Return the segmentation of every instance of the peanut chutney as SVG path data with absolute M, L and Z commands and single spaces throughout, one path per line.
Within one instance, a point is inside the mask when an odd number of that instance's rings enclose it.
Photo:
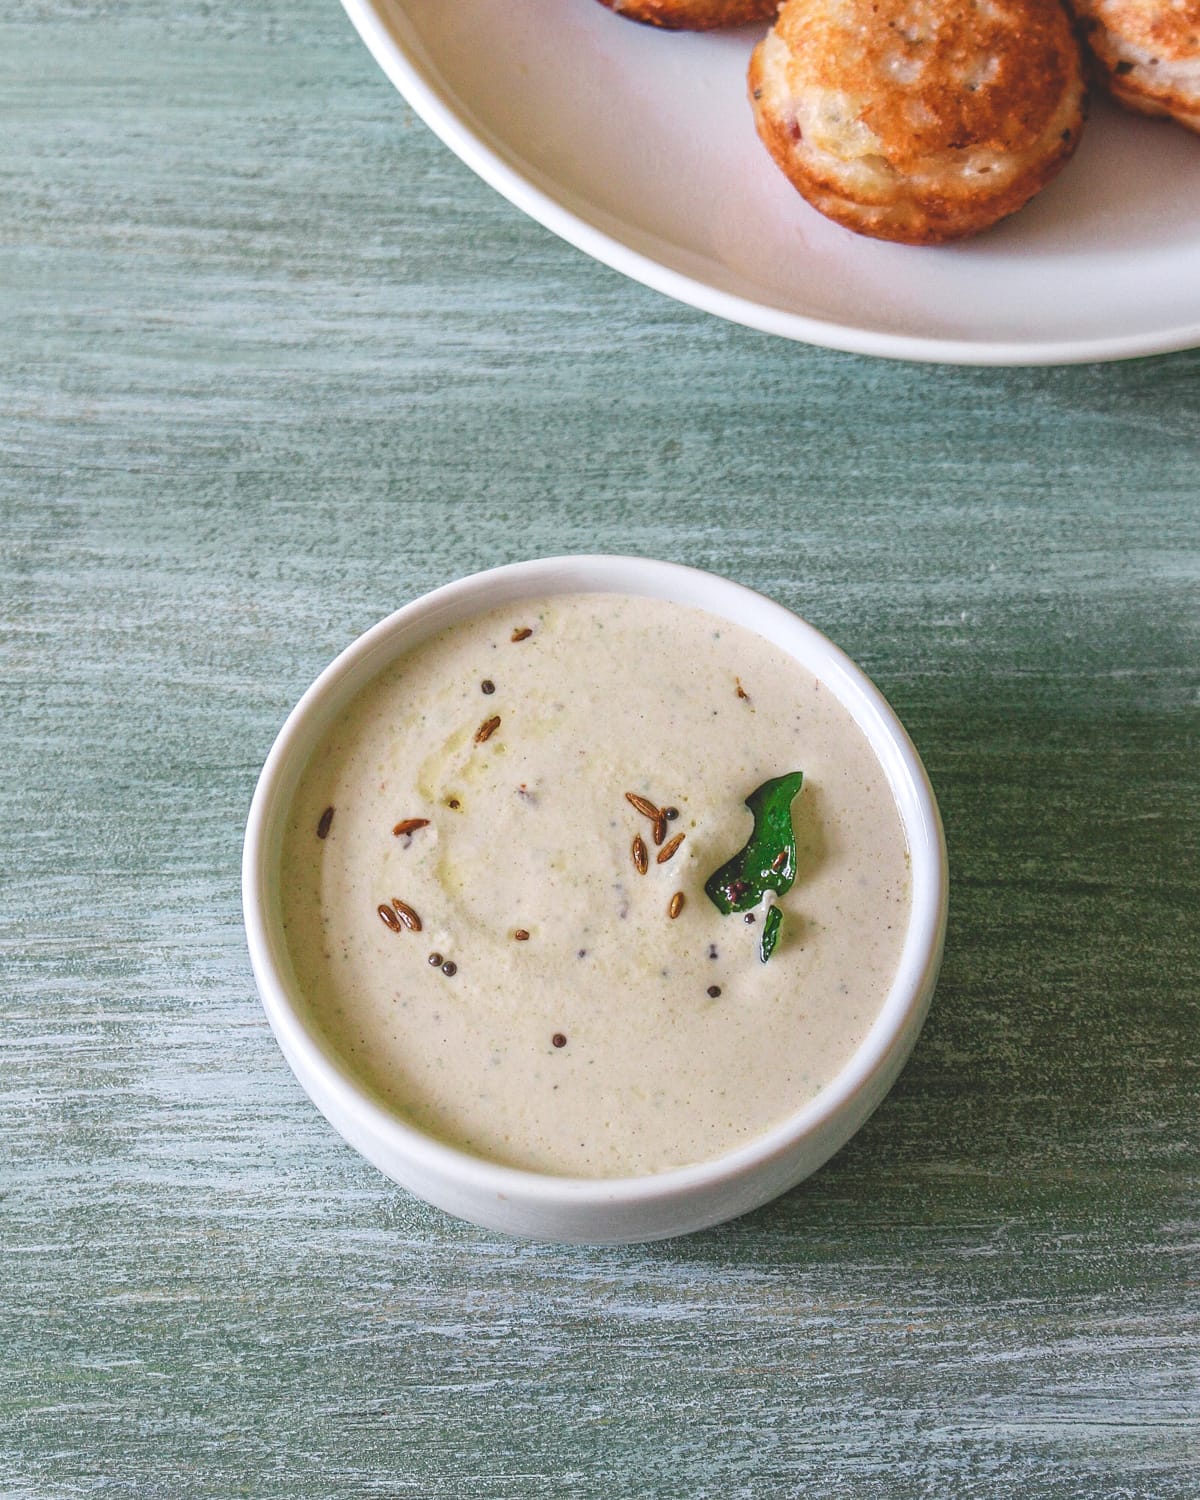
M 766 639 L 699 610 L 644 598 L 582 593 L 522 602 L 451 627 L 398 660 L 349 705 L 303 773 L 284 840 L 282 898 L 288 950 L 312 1019 L 347 1066 L 402 1118 L 448 1143 L 498 1163 L 550 1173 L 598 1178 L 653 1173 L 718 1156 L 754 1139 L 814 1096 L 842 1067 L 876 1018 L 897 967 L 910 907 L 908 855 L 901 821 L 882 769 L 863 734 L 829 689 Z M 743 799 L 768 780 L 800 770 L 804 781 L 790 808 L 795 838 L 795 884 L 753 910 L 721 914 L 704 883 L 747 840 L 752 820 Z M 781 909 L 775 950 L 762 962 L 759 935 L 771 905 Z

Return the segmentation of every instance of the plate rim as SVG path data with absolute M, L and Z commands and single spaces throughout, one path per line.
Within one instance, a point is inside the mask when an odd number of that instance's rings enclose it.
M 1200 322 L 1112 337 L 1046 340 L 981 340 L 896 334 L 839 323 L 792 312 L 719 289 L 662 262 L 606 232 L 537 184 L 483 139 L 458 112 L 436 74 L 403 48 L 380 12 L 380 0 L 341 0 L 342 7 L 373 58 L 407 103 L 435 135 L 479 177 L 530 218 L 583 253 L 623 275 L 685 305 L 766 334 L 845 353 L 925 363 L 988 367 L 1046 366 L 1108 362 L 1182 351 L 1200 346 Z

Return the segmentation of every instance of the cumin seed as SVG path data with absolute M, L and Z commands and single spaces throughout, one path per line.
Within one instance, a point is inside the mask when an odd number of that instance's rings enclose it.
M 513 630 L 511 640 L 515 643 L 523 641 L 529 638 L 533 632 L 531 627 L 521 627 Z
M 771 868 L 774 872 L 782 869 L 787 859 L 787 850 L 781 850 L 775 857 L 772 862 Z
M 334 815 L 334 808 L 331 804 L 323 811 L 317 825 L 316 836 L 323 841 L 329 833 Z
M 633 792 L 626 792 L 625 797 L 642 815 L 653 821 L 657 820 L 661 815 L 660 809 L 647 799 Z
M 683 891 L 676 891 L 672 896 L 668 908 L 668 917 L 672 920 L 676 919 L 680 914 L 683 908 L 685 900 Z
M 680 833 L 672 838 L 659 852 L 656 857 L 656 863 L 663 864 L 670 860 L 674 855 L 684 840 L 686 834 Z
M 398 918 L 409 931 L 418 932 L 422 930 L 422 923 L 418 914 L 411 906 L 397 898 L 393 896 L 392 905 Z
M 665 838 L 667 824 L 665 816 L 660 813 L 654 824 L 653 831 L 653 841 L 656 846 L 662 845 Z
M 501 723 L 500 715 L 495 715 L 483 722 L 476 732 L 474 739 L 477 744 L 486 742 L 494 733 Z
M 648 856 L 646 846 L 640 834 L 634 836 L 631 847 L 633 862 L 639 874 L 645 875 L 648 868 Z
M 391 906 L 380 904 L 377 909 L 379 917 L 392 932 L 399 932 L 401 927 L 400 921 Z
M 427 826 L 431 820 L 423 818 L 410 818 L 397 823 L 392 829 L 393 835 L 398 837 L 410 834 L 420 828 Z

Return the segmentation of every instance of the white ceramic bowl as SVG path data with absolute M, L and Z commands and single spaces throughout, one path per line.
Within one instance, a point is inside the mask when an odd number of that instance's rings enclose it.
M 452 1214 L 495 1230 L 571 1242 L 636 1242 L 699 1230 L 760 1206 L 814 1172 L 855 1133 L 884 1097 L 913 1047 L 928 1008 L 941 959 L 947 908 L 947 861 L 938 809 L 918 755 L 889 705 L 859 669 L 821 634 L 782 607 L 728 580 L 677 565 L 632 558 L 578 556 L 526 562 L 484 572 L 443 587 L 409 604 L 367 631 L 323 672 L 289 715 L 264 765 L 251 806 L 243 855 L 243 902 L 251 962 L 271 1027 L 300 1084 L 343 1137 L 390 1178 Z M 419 1131 L 375 1101 L 323 1039 L 311 1020 L 289 959 L 281 927 L 279 863 L 288 810 L 304 766 L 342 709 L 392 661 L 452 623 L 527 597 L 592 591 L 651 597 L 699 607 L 760 634 L 804 664 L 848 709 L 875 749 L 896 799 L 911 853 L 912 905 L 909 925 L 894 983 L 872 1028 L 844 1068 L 816 1097 L 771 1131 L 720 1158 L 656 1175 L 624 1179 L 575 1179 L 507 1168 L 469 1155 Z

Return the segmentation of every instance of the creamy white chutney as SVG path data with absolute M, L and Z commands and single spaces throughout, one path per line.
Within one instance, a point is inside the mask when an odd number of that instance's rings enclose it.
M 288 951 L 311 1018 L 331 1046 L 381 1102 L 442 1141 L 500 1164 L 569 1177 L 611 1178 L 650 1174 L 721 1156 L 791 1116 L 841 1070 L 876 1018 L 896 971 L 911 908 L 908 853 L 900 817 L 881 765 L 860 729 L 830 691 L 786 653 L 750 631 L 697 609 L 649 598 L 589 593 L 522 602 L 453 626 L 401 658 L 355 699 L 309 761 L 292 804 L 282 855 L 282 906 Z M 784 914 L 779 943 L 767 964 L 758 957 L 763 912 L 722 915 L 704 893 L 704 881 L 748 840 L 753 821 L 743 799 L 765 781 L 795 770 L 805 775 L 793 807 L 798 877 L 778 902 Z M 628 792 L 676 814 L 656 847 L 652 822 L 626 800 Z M 640 834 L 648 868 L 639 874 L 632 847 Z M 684 839 L 665 864 L 656 858 L 679 833 Z

